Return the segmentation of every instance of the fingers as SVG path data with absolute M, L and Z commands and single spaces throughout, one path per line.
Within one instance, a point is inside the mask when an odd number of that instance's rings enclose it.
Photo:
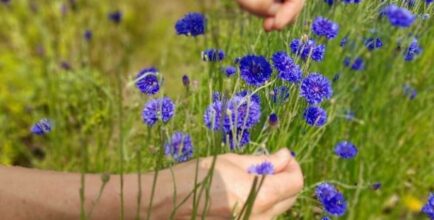
M 270 175 L 265 178 L 265 181 L 256 198 L 255 203 L 259 206 L 255 209 L 260 213 L 265 213 L 278 203 L 285 201 L 296 196 L 300 192 L 303 187 L 304 183 L 302 173 L 300 168 L 298 164 L 295 160 L 291 160 L 291 162 L 285 167 L 284 171 L 274 175 Z
M 286 0 L 278 10 L 274 16 L 273 24 L 272 29 L 275 30 L 279 30 L 294 21 L 302 9 L 304 5 L 304 0 Z
M 273 0 L 238 0 L 239 5 L 244 9 L 249 12 L 258 16 L 270 16 L 274 15 L 277 11 L 281 4 L 276 2 Z
M 304 0 L 278 0 L 280 1 L 272 0 L 237 0 L 240 6 L 245 10 L 255 15 L 259 16 L 264 17 L 263 27 L 266 31 L 279 30 L 283 28 L 287 25 L 294 21 L 298 15 L 301 11 L 304 5 Z
M 265 179 L 264 187 L 268 187 L 274 190 L 268 193 L 276 193 L 278 196 L 278 200 L 281 201 L 285 200 L 298 194 L 302 189 L 304 185 L 303 175 L 299 166 L 297 162 L 294 159 L 288 167 L 289 172 L 282 172 L 278 174 L 274 175 L 267 176 L 266 181 Z
M 271 155 L 256 156 L 238 155 L 233 155 L 233 157 L 229 159 L 235 164 L 241 167 L 242 169 L 247 171 L 250 166 L 262 163 L 266 161 L 270 162 L 274 165 L 275 173 L 279 173 L 286 169 L 293 159 L 288 149 L 284 148 L 275 153 Z
M 268 214 L 271 216 L 278 216 L 283 213 L 289 210 L 294 204 L 297 198 L 295 195 L 294 197 L 292 197 L 280 202 L 274 206 L 273 207 L 269 212 Z
M 292 160 L 285 168 L 284 171 L 275 175 L 271 175 L 266 178 L 263 186 L 265 190 L 263 190 L 263 195 L 260 196 L 271 198 L 275 198 L 269 202 L 275 203 L 283 201 L 295 196 L 303 189 L 304 183 L 302 172 L 300 167 L 296 161 Z
M 274 22 L 274 17 L 268 17 L 264 18 L 263 26 L 264 30 L 268 32 L 273 30 Z
M 253 219 L 273 219 L 278 216 L 290 209 L 294 204 L 296 200 L 296 197 L 293 197 L 289 198 L 276 204 L 269 209 L 262 213 L 255 214 L 250 218 Z

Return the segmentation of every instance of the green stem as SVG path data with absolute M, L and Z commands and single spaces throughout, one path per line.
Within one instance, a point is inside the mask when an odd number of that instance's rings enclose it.
M 159 149 L 159 155 L 158 153 L 157 163 L 155 167 L 154 174 L 153 182 L 151 191 L 151 195 L 148 207 L 147 214 L 147 218 L 145 219 L 149 220 L 151 217 L 151 210 L 155 193 L 157 180 L 159 172 L 160 165 L 162 161 L 163 155 L 163 147 L 162 145 Z M 160 125 L 159 129 L 160 137 L 160 143 L 164 143 L 163 138 L 163 129 Z
M 196 164 L 195 177 L 194 184 L 195 186 L 193 190 L 193 202 L 194 208 L 193 206 L 193 211 L 194 215 L 193 213 L 192 218 L 194 220 L 196 216 L 195 214 L 197 213 L 197 205 L 196 207 L 197 202 L 196 201 L 197 189 L 196 184 L 197 186 L 198 176 L 199 160 L 198 158 L 196 161 Z
M 210 190 L 213 178 L 214 170 L 216 163 L 217 159 L 217 155 L 216 153 L 213 157 L 213 159 L 211 167 L 206 178 L 205 184 L 203 186 L 202 184 L 201 190 L 199 194 L 199 199 L 197 202 L 196 206 L 198 206 L 200 199 L 204 189 L 206 189 L 205 196 L 205 202 L 204 209 L 202 212 L 202 219 L 204 219 L 208 210 L 209 202 L 209 198 Z M 194 213 L 192 214 L 196 215 L 196 213 Z
M 142 185 L 141 176 L 142 178 L 141 169 L 142 162 L 141 159 L 142 155 L 141 154 L 141 147 L 139 147 L 137 154 L 137 166 L 138 184 L 138 189 L 137 202 L 136 219 L 139 220 L 140 218 L 140 212 L 142 196 Z
M 85 220 L 86 218 L 84 205 L 85 201 L 84 193 L 85 191 L 85 176 L 84 172 L 81 172 L 81 186 L 79 191 L 80 195 L 80 218 L 81 220 Z
M 87 171 L 87 149 L 86 145 L 82 143 L 82 150 L 81 154 L 83 162 L 83 165 L 81 170 L 80 183 L 80 188 L 79 192 L 80 196 L 80 219 L 82 220 L 86 220 L 85 203 L 85 174 Z
M 95 206 L 99 201 L 101 197 L 106 185 L 108 181 L 104 181 L 103 179 L 103 182 L 98 193 L 96 201 L 93 203 L 87 216 L 88 219 L 91 219 L 92 214 Z M 105 175 L 104 173 L 103 175 Z
M 116 82 L 117 86 L 118 98 L 119 102 L 118 103 L 119 127 L 118 126 L 119 131 L 119 146 L 120 168 L 120 197 L 121 209 L 120 218 L 124 220 L 124 194 L 123 190 L 124 186 L 124 148 L 123 144 L 124 140 L 123 129 L 123 107 L 122 109 L 123 103 L 122 86 L 122 82 L 120 74 L 116 74 L 116 78 L 117 78 Z

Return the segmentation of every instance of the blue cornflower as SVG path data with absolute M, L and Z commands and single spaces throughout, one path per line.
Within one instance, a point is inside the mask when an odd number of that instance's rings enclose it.
M 305 78 L 304 78 L 301 84 L 301 89 L 300 93 L 301 97 L 304 97 L 308 103 L 312 105 L 321 103 L 323 101 L 331 98 L 333 91 L 331 85 L 331 84 L 328 78 L 319 73 L 312 73 Z
M 121 22 L 122 18 L 122 12 L 118 10 L 111 12 L 108 14 L 109 21 L 110 19 L 113 23 L 118 24 Z
M 277 114 L 273 113 L 269 115 L 268 119 L 268 123 L 270 127 L 275 127 L 277 126 L 279 122 L 279 118 L 278 118 Z
M 302 40 L 298 39 L 294 39 L 290 44 L 291 52 L 296 55 L 300 57 L 301 59 L 306 60 L 310 58 L 315 61 L 318 62 L 322 61 L 324 57 L 325 50 L 325 46 L 323 45 L 317 45 L 315 41 L 311 39 L 307 40 L 306 42 L 302 42 Z
M 383 46 L 383 42 L 382 42 L 381 38 L 375 37 L 377 38 L 369 38 L 364 41 L 365 47 L 369 50 L 371 51 L 377 49 L 381 48 Z
M 427 215 L 431 220 L 434 220 L 434 193 L 430 193 L 430 195 L 426 204 L 422 207 L 421 211 Z
M 374 182 L 376 183 L 372 184 L 372 188 L 373 190 L 377 190 L 381 188 L 382 185 L 381 182 Z
M 143 93 L 150 95 L 156 94 L 159 91 L 160 87 L 158 79 L 158 71 L 156 68 L 150 67 L 152 68 L 146 68 L 141 70 L 137 75 L 135 79 L 135 84 L 138 89 Z
M 416 2 L 416 0 L 405 0 L 404 2 L 406 3 L 409 8 L 411 8 L 415 6 Z
M 225 132 L 231 131 L 235 128 L 243 130 L 246 130 L 251 128 L 258 123 L 261 115 L 260 104 L 254 100 L 253 96 L 248 96 L 244 97 L 236 95 L 225 103 L 219 100 L 212 101 L 214 102 L 208 106 L 204 114 L 204 123 L 209 129 L 216 130 L 223 128 Z M 225 109 L 223 109 L 223 104 L 225 104 Z
M 214 93 L 213 91 L 212 97 L 212 101 L 214 102 L 218 101 L 222 101 L 223 99 L 223 97 L 221 93 L 216 91 Z
M 411 100 L 415 99 L 417 95 L 417 93 L 416 89 L 408 84 L 404 84 L 403 87 L 403 91 L 405 96 L 406 96 Z
M 52 128 L 52 124 L 51 121 L 45 118 L 43 118 L 37 122 L 31 127 L 31 131 L 32 133 L 37 135 L 42 136 L 51 132 Z
M 236 96 L 245 97 L 247 101 L 250 98 L 251 101 L 256 102 L 259 106 L 261 103 L 261 99 L 259 95 L 255 93 L 256 94 L 252 94 L 252 92 L 247 90 L 244 90 L 240 91 L 235 94 Z
M 265 57 L 257 55 L 247 55 L 243 57 L 242 57 L 240 61 L 240 66 L 239 66 L 241 78 L 249 85 L 255 86 L 259 86 L 263 85 L 266 81 L 270 79 L 272 72 L 271 66 Z
M 410 61 L 414 60 L 416 56 L 422 53 L 422 49 L 419 44 L 417 39 L 415 38 L 413 38 L 413 39 L 409 46 L 405 52 L 404 57 L 405 61 Z
M 205 31 L 206 25 L 206 19 L 204 15 L 200 13 L 194 12 L 187 14 L 176 22 L 175 27 L 177 34 L 179 35 L 194 36 L 203 35 Z
M 272 59 L 274 66 L 277 70 L 279 72 L 278 77 L 286 81 L 294 83 L 298 83 L 302 78 L 302 71 L 300 67 L 284 52 L 280 51 L 273 54 Z
M 434 0 L 426 0 L 424 1 L 428 4 L 432 4 L 430 3 L 434 2 Z
M 342 1 L 346 4 L 357 4 L 361 2 L 363 0 L 344 0 Z
M 342 38 L 340 42 L 340 47 L 344 47 L 347 43 L 349 38 L 350 37 L 346 36 Z
M 317 17 L 314 21 L 312 25 L 312 30 L 314 34 L 325 37 L 330 40 L 331 39 L 335 38 L 337 36 L 339 29 L 339 28 L 338 24 L 328 19 L 321 17 Z
M 352 61 L 351 58 L 347 57 L 344 60 L 344 64 L 346 67 L 350 67 L 352 70 L 357 71 L 361 71 L 365 69 L 365 65 L 364 60 L 360 57 L 358 57 Z
M 184 162 L 190 159 L 193 155 L 193 148 L 192 141 L 190 135 L 187 134 L 182 132 L 175 132 L 170 139 L 165 145 L 165 155 L 172 158 L 177 162 Z
M 92 39 L 93 35 L 92 31 L 88 29 L 87 30 L 86 29 L 83 35 L 83 36 L 86 41 L 90 41 Z
M 430 14 L 426 13 L 419 16 L 422 18 L 420 19 L 424 20 L 428 20 L 430 18 Z
M 331 220 L 329 217 L 325 216 L 320 220 Z
M 323 45 L 320 45 L 316 46 L 316 47 L 312 49 L 311 59 L 317 62 L 322 61 L 324 58 L 325 50 L 325 46 Z
M 236 57 L 235 59 L 234 57 L 233 63 L 237 65 L 238 63 L 239 65 L 239 61 L 240 62 L 242 57 Z
M 315 193 L 317 198 L 323 206 L 326 211 L 331 215 L 336 216 L 341 216 L 345 214 L 347 207 L 347 203 L 342 193 L 337 190 L 332 184 L 328 183 L 320 183 L 316 188 Z
M 339 72 L 335 74 L 332 79 L 332 82 L 337 82 L 340 78 L 342 74 L 342 73 Z
M 354 120 L 355 116 L 355 112 L 350 109 L 346 109 L 344 112 L 344 117 L 345 119 L 350 121 L 353 120 Z
M 253 165 L 248 168 L 248 173 L 258 175 L 270 175 L 274 174 L 274 167 L 272 163 L 267 161 L 264 162 L 256 165 Z
M 223 143 L 225 143 L 226 144 L 229 140 L 229 146 L 231 150 L 237 149 L 241 149 L 250 142 L 250 132 L 247 130 L 237 129 L 236 132 L 236 136 L 234 140 L 234 131 L 229 131 L 225 132 L 225 136 L 223 138 Z
M 306 108 L 303 114 L 303 116 L 307 124 L 314 126 L 320 127 L 324 125 L 327 121 L 327 114 L 325 110 L 319 107 L 315 106 L 310 106 Z
M 204 122 L 207 128 L 214 130 L 218 130 L 221 129 L 222 121 L 222 111 L 223 103 L 219 100 L 214 100 L 213 103 L 208 106 L 204 114 Z
M 219 49 L 214 49 L 210 48 L 212 49 L 207 49 L 201 52 L 201 56 L 203 61 L 214 62 L 218 61 L 222 61 L 224 59 L 225 55 L 223 50 Z
M 67 61 L 66 62 L 65 60 L 61 62 L 60 65 L 62 69 L 67 70 L 71 70 L 72 68 L 71 64 Z
M 334 4 L 334 0 L 324 0 L 324 2 L 328 4 L 330 6 L 332 6 Z
M 158 120 L 160 120 L 165 123 L 166 123 L 173 117 L 175 109 L 175 106 L 171 99 L 167 97 L 162 97 L 164 98 L 156 99 L 152 99 L 150 100 L 146 103 L 142 113 L 142 118 L 145 124 L 149 126 L 153 126 Z
M 229 77 L 235 74 L 236 74 L 237 70 L 236 67 L 232 66 L 228 66 L 223 68 L 223 72 L 225 73 L 227 77 Z
M 280 104 L 285 102 L 288 101 L 290 94 L 289 88 L 286 86 L 276 86 L 278 87 L 274 87 L 273 91 L 271 91 L 271 94 L 270 94 L 272 102 L 275 103 Z
M 182 78 L 182 82 L 184 86 L 188 88 L 190 85 L 190 79 L 188 75 L 183 75 Z
M 341 141 L 337 143 L 334 150 L 335 154 L 344 159 L 350 159 L 354 158 L 357 155 L 358 151 L 358 150 L 354 144 L 348 141 Z
M 382 9 L 382 10 L 380 14 L 386 16 L 391 24 L 396 27 L 405 28 L 411 26 L 415 19 L 415 16 L 408 10 L 404 8 L 399 7 L 395 4 L 391 4 Z
M 224 127 L 226 131 L 233 130 L 234 126 L 239 129 L 245 130 L 251 128 L 259 122 L 261 113 L 260 105 L 256 101 L 251 101 L 245 97 L 235 96 L 229 100 L 227 104 L 226 114 L 224 122 Z

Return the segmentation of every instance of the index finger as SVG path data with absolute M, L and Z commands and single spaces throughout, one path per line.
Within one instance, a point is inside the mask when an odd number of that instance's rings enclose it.
M 304 0 L 287 0 L 280 6 L 273 19 L 273 24 L 272 28 L 275 29 L 281 29 L 290 23 L 294 21 L 302 9 L 304 5 Z
M 239 0 L 237 1 L 240 6 L 240 7 L 253 14 L 259 16 L 263 17 L 268 16 L 272 16 L 278 11 L 281 4 L 273 0 Z
M 302 171 L 298 163 L 293 159 L 282 172 L 278 173 L 274 175 L 267 176 L 264 184 L 266 184 L 270 187 L 274 188 L 276 192 L 280 195 L 279 197 L 281 201 L 285 200 L 296 195 L 300 192 L 303 187 L 304 183 Z

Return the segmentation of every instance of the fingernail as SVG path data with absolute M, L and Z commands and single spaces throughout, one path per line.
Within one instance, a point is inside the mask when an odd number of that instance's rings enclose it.
M 277 152 L 276 153 L 277 156 L 280 157 L 287 157 L 289 154 L 288 149 L 284 148 L 281 149 Z
M 270 15 L 274 15 L 276 14 L 278 10 L 281 5 L 282 4 L 278 3 L 274 2 L 275 3 L 272 3 L 268 10 L 268 14 Z
M 272 31 L 272 30 L 274 23 L 274 19 L 272 18 L 266 18 L 265 24 L 264 26 L 266 27 L 264 27 L 267 32 Z

